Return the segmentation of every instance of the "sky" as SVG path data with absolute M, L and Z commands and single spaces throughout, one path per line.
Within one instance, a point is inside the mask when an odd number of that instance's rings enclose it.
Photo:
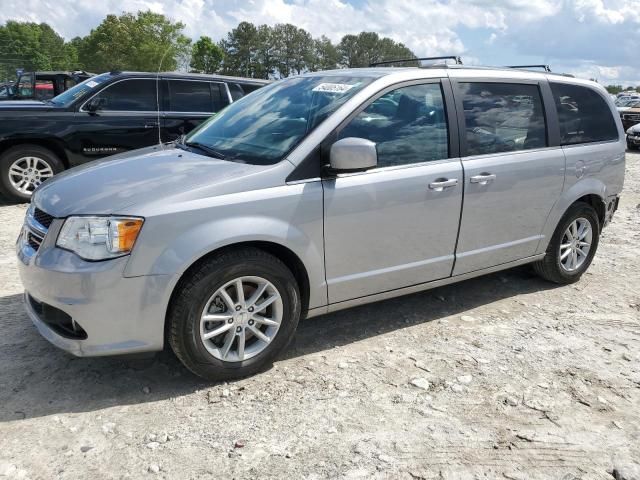
M 204 34 L 219 40 L 242 20 L 260 24 L 292 23 L 307 30 L 315 37 L 325 35 L 336 43 L 344 34 L 373 31 L 406 44 L 417 56 L 462 55 L 464 63 L 496 66 L 514 64 L 550 64 L 553 71 L 571 73 L 584 78 L 595 78 L 602 84 L 617 84 L 640 86 L 640 0 L 327 0 L 100 0 L 1 0 L 0 24 L 10 19 L 48 23 L 66 39 L 88 34 L 108 14 L 149 9 L 185 23 L 185 34 L 195 39 Z

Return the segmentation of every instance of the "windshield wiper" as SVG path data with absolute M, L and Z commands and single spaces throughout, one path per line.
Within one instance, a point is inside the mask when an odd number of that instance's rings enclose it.
M 206 153 L 208 155 L 220 159 L 225 160 L 226 156 L 220 152 L 202 143 L 198 142 L 187 142 L 179 144 L 199 149 Z

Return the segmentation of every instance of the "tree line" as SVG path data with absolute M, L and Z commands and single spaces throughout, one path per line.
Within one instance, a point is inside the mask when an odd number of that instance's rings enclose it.
M 314 39 L 309 32 L 292 24 L 256 25 L 249 22 L 241 22 L 216 43 L 207 35 L 193 41 L 183 33 L 185 26 L 151 10 L 117 15 L 109 15 L 87 35 L 67 41 L 46 23 L 39 23 L 9 21 L 0 26 L 0 78 L 14 77 L 17 68 L 28 70 L 84 70 L 97 73 L 116 70 L 149 71 L 165 71 L 180 70 L 258 78 L 280 78 L 311 71 L 339 68 L 365 67 L 374 62 L 394 59 L 415 58 L 413 52 L 403 44 L 371 32 L 362 32 L 356 35 L 346 35 L 335 45 L 326 35 Z

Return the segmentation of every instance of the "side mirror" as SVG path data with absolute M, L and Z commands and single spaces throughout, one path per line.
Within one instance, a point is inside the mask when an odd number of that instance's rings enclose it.
M 100 110 L 106 106 L 106 99 L 104 98 L 95 97 L 89 101 L 86 105 L 85 107 L 88 112 L 93 113 L 94 113 Z
M 359 171 L 377 167 L 377 156 L 376 143 L 362 138 L 349 137 L 337 141 L 331 146 L 330 153 L 330 166 L 333 171 L 340 172 Z

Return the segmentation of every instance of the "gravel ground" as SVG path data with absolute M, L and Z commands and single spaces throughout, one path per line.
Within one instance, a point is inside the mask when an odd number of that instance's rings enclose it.
M 559 288 L 535 278 L 527 267 L 302 322 L 294 344 L 268 372 L 233 383 L 212 385 L 196 379 L 167 352 L 150 359 L 77 359 L 57 350 L 40 337 L 23 312 L 13 247 L 26 207 L 0 205 L 0 456 L 0 477 L 35 479 L 123 478 L 362 478 L 439 479 L 494 478 L 519 479 L 640 479 L 640 154 L 628 154 L 625 192 L 613 223 L 605 232 L 593 265 L 578 284 Z

